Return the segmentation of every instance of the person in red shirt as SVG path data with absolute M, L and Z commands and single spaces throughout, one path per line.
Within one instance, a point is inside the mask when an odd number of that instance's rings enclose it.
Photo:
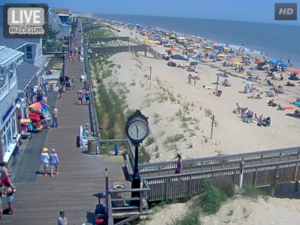
M 10 171 L 9 173 L 6 167 L 6 162 L 2 162 L 0 163 L 1 169 L 1 176 L 2 190 L 2 194 L 5 186 L 6 185 L 12 188 L 13 191 L 15 188 L 11 183 L 10 179 L 9 178 L 11 174 Z

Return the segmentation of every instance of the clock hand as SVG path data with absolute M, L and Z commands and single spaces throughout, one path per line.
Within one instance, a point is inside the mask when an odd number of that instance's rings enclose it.
M 138 137 L 138 127 L 136 125 L 137 133 L 137 139 Z

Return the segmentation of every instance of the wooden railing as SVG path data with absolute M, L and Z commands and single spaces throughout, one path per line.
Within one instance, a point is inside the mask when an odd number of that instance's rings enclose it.
M 147 45 L 147 52 L 148 52 L 154 56 L 154 58 L 156 58 L 161 59 L 162 57 L 162 55 L 153 49 L 151 48 Z M 140 41 L 135 40 L 131 38 L 129 38 L 129 41 L 138 45 L 142 44 L 141 43 Z
M 87 51 L 88 51 L 85 39 L 83 40 L 84 54 L 85 72 L 87 76 L 88 80 L 88 86 L 90 93 L 89 113 L 90 114 L 91 128 L 94 135 L 97 139 L 98 143 L 97 145 L 97 149 L 96 153 L 99 154 L 101 154 L 101 152 L 99 151 L 101 135 L 100 136 L 100 131 L 97 114 L 96 107 L 96 103 L 94 97 L 93 82 L 91 76 L 90 68 L 88 59 L 88 55 Z
M 240 170 L 239 166 L 234 168 L 223 169 L 208 171 L 202 171 L 185 174 L 177 174 L 164 176 L 144 178 L 144 185 L 147 181 L 151 190 L 147 192 L 148 197 L 148 201 L 159 201 L 169 199 L 190 197 L 201 194 L 203 190 L 202 189 L 203 184 L 207 179 L 221 177 L 238 185 L 240 181 Z M 249 166 L 245 166 L 243 174 L 243 184 L 258 186 L 268 186 L 300 180 L 299 165 L 299 160 L 292 160 L 294 161 L 273 163 L 261 165 Z
M 300 159 L 300 147 L 289 148 L 254 152 L 237 154 L 211 157 L 192 159 L 183 160 L 182 162 L 184 171 L 189 172 L 198 171 L 219 169 L 238 166 L 241 161 L 244 161 L 246 166 L 251 165 L 263 164 L 275 162 L 288 161 L 298 159 Z M 172 161 L 155 163 L 141 164 L 140 163 L 139 168 L 140 174 L 146 176 L 158 176 L 165 173 L 173 174 L 176 168 L 176 160 Z

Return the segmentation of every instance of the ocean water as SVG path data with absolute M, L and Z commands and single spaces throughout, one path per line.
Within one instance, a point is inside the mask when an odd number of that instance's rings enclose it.
M 145 26 L 158 27 L 163 29 L 170 30 L 180 33 L 198 36 L 212 40 L 218 43 L 229 43 L 233 47 L 239 48 L 243 44 L 246 51 L 250 51 L 250 49 L 254 49 L 257 54 L 261 52 L 267 53 L 269 58 L 282 59 L 285 63 L 290 58 L 291 62 L 296 68 L 300 69 L 300 26 L 274 24 L 247 22 L 234 21 L 214 20 L 207 19 L 187 18 L 164 17 L 148 16 L 126 15 L 99 14 L 95 14 L 92 16 L 99 18 L 113 20 L 121 22 L 145 25 Z

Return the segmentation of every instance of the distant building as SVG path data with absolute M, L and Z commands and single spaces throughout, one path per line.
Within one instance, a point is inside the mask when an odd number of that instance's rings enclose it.
M 58 17 L 59 17 L 63 24 L 64 23 L 68 23 L 70 16 L 70 14 L 69 9 L 55 8 L 56 13 Z
M 58 31 L 60 32 L 57 35 L 57 37 L 58 39 L 65 38 L 65 39 L 69 37 L 71 32 L 71 26 L 63 22 L 62 22 L 61 18 L 57 12 L 55 8 L 49 8 L 49 12 L 48 16 L 49 20 L 49 24 L 53 30 Z M 65 19 L 63 15 L 63 20 Z M 69 16 L 68 14 L 68 18 L 69 20 Z

